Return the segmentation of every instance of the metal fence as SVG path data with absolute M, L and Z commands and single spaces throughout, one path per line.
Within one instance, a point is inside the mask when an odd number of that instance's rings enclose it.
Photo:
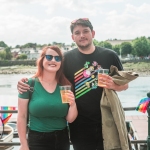
M 143 148 L 140 148 L 140 150 L 150 150 L 150 106 L 149 106 L 147 111 L 148 113 L 148 133 L 147 140 L 131 140 L 131 144 L 134 144 L 136 148 L 134 148 L 138 150 L 137 143 L 138 144 L 143 144 Z M 20 144 L 20 142 L 0 142 L 0 146 L 4 145 L 7 146 L 19 146 Z M 16 110 L 0 110 L 0 113 L 18 113 L 18 111 Z M 132 111 L 136 109 L 136 107 L 126 107 L 125 106 L 124 111 Z

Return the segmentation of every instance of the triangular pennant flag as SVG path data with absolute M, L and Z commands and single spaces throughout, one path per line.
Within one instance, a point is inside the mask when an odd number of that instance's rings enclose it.
M 9 120 L 12 115 L 11 113 L 0 113 L 0 115 L 4 124 Z M 16 107 L 6 106 L 0 106 L 0 110 L 16 110 Z
M 2 120 L 3 124 L 6 124 L 12 115 L 12 114 L 6 118 Z

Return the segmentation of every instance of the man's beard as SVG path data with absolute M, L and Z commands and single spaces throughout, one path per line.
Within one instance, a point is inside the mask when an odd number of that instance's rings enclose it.
M 92 44 L 92 42 L 89 43 L 85 45 L 80 45 L 79 43 L 79 45 L 76 43 L 79 49 L 83 50 L 83 51 L 88 49 Z

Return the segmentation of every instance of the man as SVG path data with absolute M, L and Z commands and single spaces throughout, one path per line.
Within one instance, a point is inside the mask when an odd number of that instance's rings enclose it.
M 111 89 L 116 91 L 120 91 L 128 89 L 128 84 L 119 86 L 113 82 L 112 77 L 105 75 L 101 78 L 97 79 L 97 73 L 99 68 L 110 69 L 110 65 L 116 66 L 119 70 L 123 70 L 122 65 L 117 55 L 114 51 L 104 48 L 94 46 L 93 41 L 92 41 L 95 35 L 95 32 L 91 23 L 88 18 L 81 18 L 71 22 L 70 28 L 72 33 L 72 38 L 76 44 L 78 48 L 65 53 L 64 58 L 65 56 L 64 63 L 64 72 L 67 78 L 69 79 L 73 86 L 74 92 L 76 98 L 76 102 L 78 110 L 78 117 L 74 122 L 69 124 L 71 141 L 75 150 L 103 150 L 103 146 L 102 127 L 101 119 L 100 100 L 102 95 L 103 87 L 97 87 L 97 80 L 103 80 L 105 83 L 105 88 Z M 22 92 L 25 91 L 20 89 L 26 86 L 20 81 L 18 83 L 18 90 Z

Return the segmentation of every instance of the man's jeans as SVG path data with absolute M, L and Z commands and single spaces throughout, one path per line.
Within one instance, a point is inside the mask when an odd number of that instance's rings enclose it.
M 72 144 L 73 144 L 74 150 L 103 150 L 103 146 L 102 129 L 101 124 L 89 124 L 91 125 L 85 124 L 80 124 L 78 125 L 70 125 L 70 136 Z
M 69 150 L 70 144 L 69 142 L 68 131 L 66 127 L 64 130 L 60 130 L 52 132 L 39 132 L 31 130 L 30 129 L 28 135 L 28 139 L 29 149 L 32 150 Z

